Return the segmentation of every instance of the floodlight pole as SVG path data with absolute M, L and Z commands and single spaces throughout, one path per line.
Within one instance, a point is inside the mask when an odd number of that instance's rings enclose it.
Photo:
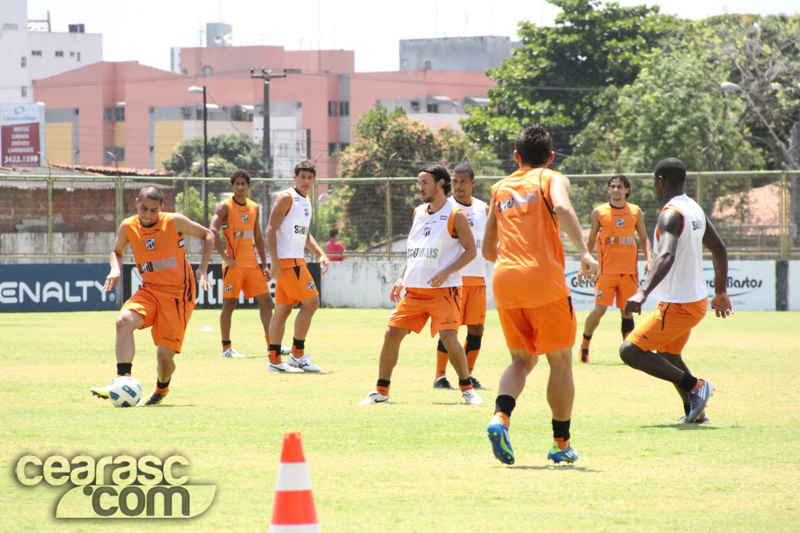
M 269 108 L 270 100 L 270 80 L 278 78 L 285 78 L 289 74 L 297 74 L 301 73 L 301 69 L 283 69 L 283 74 L 272 74 L 272 70 L 266 69 L 261 69 L 261 74 L 256 74 L 254 69 L 250 68 L 250 79 L 262 79 L 264 83 L 263 88 L 263 121 L 264 135 L 263 139 L 264 145 L 264 176 L 269 179 L 273 177 L 270 140 L 270 112 Z

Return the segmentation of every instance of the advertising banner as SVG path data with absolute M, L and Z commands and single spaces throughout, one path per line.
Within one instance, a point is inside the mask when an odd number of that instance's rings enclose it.
M 115 292 L 105 293 L 102 288 L 110 268 L 106 262 L 96 264 L 36 264 L 0 265 L 0 312 L 39 312 L 113 310 L 118 307 Z
M 790 311 L 800 311 L 800 261 L 789 261 L 789 296 L 788 298 Z
M 21 104 L 17 105 L 0 105 L 0 166 L 41 166 L 40 152 L 46 152 L 43 140 L 44 126 L 44 108 L 37 104 Z

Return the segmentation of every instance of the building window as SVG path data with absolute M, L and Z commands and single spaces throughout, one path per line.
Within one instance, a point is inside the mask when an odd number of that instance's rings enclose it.
M 69 55 L 71 56 L 69 57 L 75 57 L 75 53 L 74 51 L 70 51 Z
M 427 112 L 430 113 L 439 113 L 439 108 L 438 104 L 427 104 Z
M 328 104 L 328 116 L 333 117 L 338 116 L 338 102 L 336 101 L 329 101 Z
M 181 69 L 181 73 L 185 76 L 188 76 L 188 69 Z
M 23 56 L 22 58 L 21 56 L 21 66 L 22 68 L 26 68 L 27 66 L 27 58 Z
M 334 155 L 334 154 L 337 150 L 337 143 L 333 142 L 332 143 L 328 143 L 329 145 L 329 155 Z
M 55 57 L 64 57 L 64 52 L 62 51 L 55 51 Z
M 432 61 L 430 60 L 424 60 L 424 70 L 432 70 Z
M 212 67 L 208 66 L 204 66 L 202 70 L 203 74 L 203 77 L 208 78 L 210 78 L 212 75 Z
M 114 122 L 114 108 L 111 108 L 108 107 L 104 108 L 104 122 Z
M 27 97 L 28 91 L 26 86 L 22 86 L 24 87 L 21 87 L 21 97 Z
M 40 50 L 33 50 L 31 53 L 32 56 L 36 56 L 41 57 L 42 55 L 42 51 Z
M 348 101 L 341 101 L 343 102 L 339 102 L 339 108 L 340 113 L 338 113 L 342 116 L 350 116 L 349 103 Z
M 81 61 L 81 52 L 77 52 L 76 60 L 79 62 Z
M 104 161 L 107 163 L 117 163 L 125 160 L 125 148 L 123 147 L 111 146 L 113 147 L 104 147 Z
M 113 109 L 115 109 L 115 121 L 120 122 L 124 122 L 125 120 L 125 107 L 121 106 L 119 106 Z
M 350 144 L 351 143 L 343 142 L 339 144 L 339 147 L 340 151 L 344 151 Z
M 17 31 L 19 26 L 15 23 L 4 23 L 2 27 L 3 31 Z

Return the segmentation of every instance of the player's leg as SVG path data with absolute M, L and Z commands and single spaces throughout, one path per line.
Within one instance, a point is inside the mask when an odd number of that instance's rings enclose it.
M 375 390 L 369 393 L 365 399 L 359 403 L 363 405 L 388 402 L 392 372 L 398 361 L 399 357 L 399 350 L 403 339 L 410 333 L 409 329 L 389 325 L 386 330 L 384 336 L 384 341 L 380 352 L 378 378 Z
M 171 379 L 176 367 L 174 360 L 175 354 L 177 353 L 174 349 L 160 345 L 157 348 L 157 381 L 155 391 L 149 395 L 143 397 L 137 405 L 140 406 L 151 406 L 160 405 L 168 393 Z
M 625 311 L 625 306 L 628 299 L 636 294 L 638 290 L 638 274 L 636 275 L 626 275 L 622 277 L 618 286 L 616 296 L 617 306 L 620 310 L 621 316 L 621 329 L 622 339 L 625 340 L 630 332 L 634 330 L 635 324 L 633 314 Z
M 445 347 L 440 338 L 437 343 L 436 356 L 436 369 L 435 380 L 433 386 L 436 389 L 453 389 L 452 385 L 449 382 L 446 377 L 446 370 L 449 359 L 446 347 Z
M 123 309 L 119 314 L 116 321 L 116 332 L 115 347 L 117 366 L 117 377 L 124 376 L 130 376 L 132 371 L 132 363 L 135 353 L 134 331 L 144 326 L 145 317 L 132 309 Z M 108 399 L 109 390 L 113 384 L 113 379 L 111 384 L 104 386 L 90 388 L 90 392 L 95 396 L 102 399 Z
M 575 392 L 572 369 L 572 347 L 566 347 L 547 354 L 550 371 L 547 389 L 547 399 L 551 409 L 554 440 L 553 446 L 548 453 L 548 459 L 552 460 L 557 463 L 564 461 L 571 463 L 578 459 L 578 455 L 570 445 L 570 424 Z
M 484 324 L 481 323 L 477 324 L 467 324 L 467 336 L 463 346 L 465 351 L 470 379 L 475 389 L 486 389 L 473 375 L 474 370 L 480 351 L 482 343 L 482 338 L 484 331 Z
M 472 375 L 480 352 L 484 330 L 484 326 L 486 313 L 486 286 L 482 284 L 480 285 L 464 286 L 464 296 L 462 306 L 463 311 L 461 323 L 467 325 L 467 336 L 464 344 L 464 348 L 466 355 L 470 379 L 475 389 L 484 389 L 480 382 Z
M 245 357 L 232 348 L 231 329 L 232 315 L 238 303 L 238 292 L 236 297 L 227 297 L 223 298 L 223 304 L 220 316 L 220 329 L 222 340 L 222 357 Z
M 440 339 L 446 348 L 448 353 L 450 362 L 456 371 L 459 379 L 459 387 L 462 393 L 462 396 L 466 403 L 478 405 L 484 402 L 475 392 L 471 381 L 465 352 L 458 339 L 457 330 L 447 329 L 438 331 Z
M 275 306 L 269 326 L 269 336 L 270 340 L 269 351 L 269 360 L 268 371 L 286 371 L 286 366 L 281 359 L 281 345 L 285 330 L 285 326 L 294 306 L 292 303 L 283 303 L 277 302 Z
M 309 355 L 304 353 L 304 343 L 309 330 L 313 316 L 320 306 L 319 296 L 316 295 L 301 302 L 301 307 L 295 319 L 294 326 L 294 334 L 291 352 L 292 352 L 287 361 L 289 365 L 307 372 L 319 372 L 322 370 L 310 361 Z
M 495 406 L 494 415 L 487 428 L 487 433 L 492 445 L 494 456 L 500 461 L 506 464 L 513 464 L 515 460 L 513 450 L 511 446 L 509 432 L 511 415 L 516 405 L 516 400 L 524 389 L 528 375 L 538 362 L 538 355 L 534 353 L 528 353 L 528 348 L 510 348 L 511 362 L 502 375 L 499 383 Z
M 581 363 L 588 364 L 590 361 L 590 357 L 589 353 L 591 340 L 594 332 L 598 326 L 607 309 L 608 305 L 600 305 L 596 303 L 595 306 L 586 318 L 581 344 Z
M 621 319 L 621 332 L 623 340 L 627 339 L 628 334 L 635 329 L 635 323 L 634 318 L 632 313 L 627 313 L 624 309 L 620 309 Z

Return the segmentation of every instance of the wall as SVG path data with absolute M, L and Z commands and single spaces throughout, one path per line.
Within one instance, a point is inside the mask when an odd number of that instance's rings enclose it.
M 27 2 L 21 2 L 17 0 L 0 0 L 0 72 L 2 76 L 0 83 L 0 104 L 33 103 L 30 70 L 30 49 L 28 43 L 27 18 Z M 26 57 L 28 67 L 22 67 L 22 57 Z M 27 87 L 27 96 L 22 96 L 21 87 Z
M 29 60 L 30 74 L 31 80 L 38 80 L 102 61 L 102 34 L 96 33 L 42 32 L 29 32 L 29 49 L 42 51 L 42 56 L 32 56 Z M 63 52 L 63 57 L 57 57 L 55 54 L 57 50 Z

